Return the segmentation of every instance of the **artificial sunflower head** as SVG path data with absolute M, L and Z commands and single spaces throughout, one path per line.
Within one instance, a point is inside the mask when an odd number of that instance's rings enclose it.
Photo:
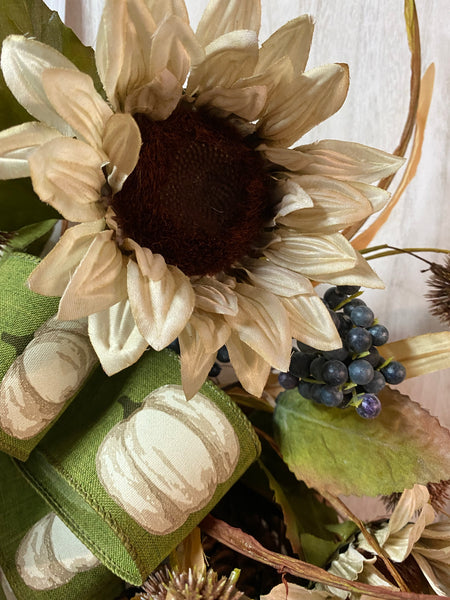
M 188 397 L 192 397 L 206 378 L 219 348 L 226 343 L 237 376 L 249 393 L 260 395 L 271 367 L 288 370 L 292 337 L 322 350 L 342 345 L 328 311 L 314 291 L 312 281 L 381 287 L 381 282 L 340 231 L 378 210 L 387 199 L 387 193 L 369 184 L 395 171 L 403 161 L 386 153 L 354 143 L 329 140 L 291 148 L 301 136 L 340 109 L 348 89 L 348 67 L 332 63 L 304 72 L 314 27 L 310 16 L 302 16 L 284 25 L 259 47 L 260 0 L 211 0 L 194 34 L 183 0 L 106 0 L 97 40 L 96 61 L 106 98 L 94 88 L 93 81 L 53 48 L 22 36 L 9 36 L 3 43 L 1 65 L 8 87 L 36 121 L 13 127 L 0 134 L 0 178 L 30 177 L 36 194 L 76 225 L 70 227 L 30 276 L 29 287 L 42 295 L 61 296 L 58 319 L 89 318 L 89 335 L 105 371 L 110 375 L 134 363 L 149 345 L 158 351 L 179 337 L 183 386 Z

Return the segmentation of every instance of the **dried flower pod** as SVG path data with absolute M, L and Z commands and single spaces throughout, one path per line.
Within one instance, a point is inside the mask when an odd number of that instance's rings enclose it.
M 140 408 L 127 419 L 113 427 L 101 444 L 97 453 L 96 466 L 100 481 L 107 491 L 124 510 L 145 529 L 151 533 L 162 535 L 174 531 L 186 521 L 190 514 L 203 508 L 213 496 L 218 484 L 230 478 L 234 471 L 240 454 L 239 440 L 232 426 L 223 413 L 204 394 L 198 393 L 188 402 L 180 385 L 166 385 L 155 390 L 146 397 Z
M 35 590 L 47 590 L 54 589 L 69 582 L 77 573 L 84 572 L 97 566 L 101 563 L 65 525 L 55 513 L 51 512 L 44 517 L 31 528 L 20 543 L 16 555 L 16 565 L 19 573 L 27 586 Z
M 89 341 L 86 320 L 70 321 L 59 321 L 53 316 L 35 332 L 34 337 L 22 353 L 11 365 L 0 384 L 0 427 L 8 434 L 19 439 L 28 439 L 40 433 L 59 413 L 67 402 L 81 387 L 97 361 L 96 355 Z

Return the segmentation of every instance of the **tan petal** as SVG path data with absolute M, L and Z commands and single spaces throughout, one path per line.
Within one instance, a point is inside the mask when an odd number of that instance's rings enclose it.
M 256 74 L 238 79 L 233 86 L 239 88 L 257 86 L 265 86 L 267 89 L 267 94 L 270 99 L 272 93 L 276 93 L 277 88 L 282 82 L 285 85 L 293 80 L 294 72 L 290 59 L 286 56 L 284 56 L 272 63 L 265 69 L 261 73 L 256 70 Z
M 373 211 L 371 203 L 359 192 L 353 187 L 345 182 L 319 176 L 298 176 L 290 180 L 301 186 L 313 201 L 313 207 L 300 210 L 278 217 L 277 221 L 288 227 L 291 227 L 306 233 L 333 233 L 341 230 L 348 225 L 368 217 Z
M 136 89 L 128 95 L 125 101 L 125 111 L 131 113 L 143 113 L 149 116 L 153 120 L 164 120 L 169 117 L 177 105 L 182 95 L 182 86 L 176 77 L 169 71 L 166 68 L 148 83 Z
M 267 90 L 265 86 L 254 86 L 243 88 L 230 88 L 216 87 L 200 94 L 196 101 L 196 106 L 212 106 L 219 109 L 224 112 L 223 116 L 227 116 L 232 113 L 237 115 L 248 121 L 252 121 L 257 118 L 265 106 L 267 94 Z
M 169 70 L 176 78 L 182 86 L 189 72 L 191 65 L 198 65 L 205 57 L 203 48 L 199 43 L 189 25 L 177 16 L 173 15 L 166 18 L 159 26 L 153 36 L 150 57 L 149 69 L 153 78 L 165 69 Z
M 188 13 L 185 4 L 183 0 L 145 0 L 147 6 L 150 11 L 155 22 L 158 24 L 168 16 L 173 15 L 177 16 L 187 23 L 189 22 Z
M 260 354 L 263 359 L 274 367 L 283 371 L 288 371 L 291 346 L 291 337 L 289 324 L 286 312 L 280 301 L 275 295 L 260 288 L 245 284 L 238 284 L 236 288 L 239 310 L 236 316 L 225 316 L 226 320 L 242 341 L 256 352 Z
M 167 275 L 167 265 L 162 255 L 154 253 L 149 249 L 142 247 L 131 239 L 127 239 L 125 245 L 125 249 L 134 251 L 138 265 L 143 276 L 154 281 L 158 281 Z
M 316 274 L 313 278 L 317 281 L 334 285 L 357 285 L 377 289 L 384 289 L 384 285 L 382 281 L 364 258 L 356 251 L 356 262 L 353 267 L 340 271 Z
M 212 313 L 221 314 L 236 315 L 238 311 L 238 306 L 236 294 L 230 286 L 212 277 L 206 276 L 192 284 L 196 296 L 195 301 L 196 307 L 204 311 Z
M 33 271 L 29 277 L 27 282 L 30 289 L 37 293 L 48 296 L 61 296 L 75 270 L 87 252 L 93 240 L 105 227 L 104 219 L 81 224 L 68 229 L 50 252 Z
M 327 308 L 316 294 L 307 294 L 289 298 L 282 299 L 283 305 L 287 311 L 291 326 L 292 336 L 302 342 L 321 350 L 330 350 L 338 348 L 342 346 L 342 341 L 338 333 Z
M 389 520 L 387 531 L 388 535 L 398 532 L 410 522 L 412 521 L 417 512 L 422 510 L 429 501 L 430 495 L 426 486 L 417 484 L 413 488 L 404 490 Z
M 12 34 L 3 41 L 1 60 L 2 73 L 9 88 L 18 101 L 35 118 L 57 129 L 65 135 L 72 136 L 74 132 L 61 116 L 57 113 L 49 101 L 43 87 L 42 75 L 45 70 L 51 68 L 59 68 L 77 70 L 74 64 L 60 53 L 47 45 L 26 37 Z
M 291 230 L 280 229 L 276 232 L 281 238 L 281 242 L 276 242 L 264 250 L 264 254 L 276 264 L 287 268 L 313 279 L 324 273 L 337 273 L 353 268 L 357 261 L 356 253 L 349 243 L 341 234 L 307 235 Z
M 101 166 L 102 158 L 92 147 L 79 140 L 61 137 L 49 141 L 34 152 L 29 158 L 31 177 L 34 189 L 42 201 L 48 203 L 61 213 L 67 219 L 73 221 L 84 221 L 97 220 L 104 215 L 106 209 L 99 203 L 101 188 L 105 181 Z
M 62 136 L 57 130 L 39 122 L 30 122 L 15 126 L 0 132 L 0 179 L 4 180 L 25 177 L 30 177 L 30 172 L 28 158 L 36 149 L 50 140 Z
M 311 282 L 306 278 L 301 275 L 290 270 L 279 266 L 266 259 L 249 259 L 244 262 L 244 267 L 251 281 L 257 286 L 263 288 L 272 293 L 278 296 L 292 297 L 301 294 L 309 294 L 313 293 L 313 288 Z
M 241 340 L 239 334 L 232 330 L 231 334 L 227 341 L 227 348 L 229 352 L 231 362 L 238 378 L 245 390 L 256 397 L 261 397 L 271 370 L 271 365 L 262 358 L 260 354 L 255 351 Z
M 124 300 L 103 311 L 88 316 L 88 328 L 90 340 L 105 372 L 110 376 L 137 362 L 147 347 L 147 343 L 140 333 L 135 323 L 128 300 Z
M 313 201 L 306 191 L 292 177 L 278 182 L 275 189 L 275 197 L 281 197 L 281 201 L 276 207 L 276 213 L 274 218 L 274 222 L 283 222 L 282 218 L 298 211 L 302 211 L 306 208 L 313 208 Z
M 257 60 L 258 49 L 257 36 L 254 31 L 240 30 L 224 34 L 206 47 L 206 58 L 201 64 L 193 68 L 188 83 L 187 90 L 189 94 L 198 93 L 216 87 L 231 87 L 239 79 L 252 74 Z
M 126 284 L 126 278 L 125 259 L 113 239 L 113 231 L 105 230 L 95 236 L 84 257 L 78 266 L 64 292 L 59 305 L 58 318 L 64 320 L 78 319 L 104 310 L 126 298 L 127 293 Z
M 366 198 L 370 202 L 374 213 L 384 208 L 388 202 L 391 196 L 389 192 L 376 186 L 365 183 L 353 181 L 350 183 L 348 183 Z
M 260 28 L 261 14 L 260 0 L 230 0 L 226 2 L 222 0 L 210 0 L 203 14 L 196 31 L 196 36 L 202 45 L 206 46 L 224 34 L 234 30 L 251 30 L 258 33 Z
M 420 553 L 413 551 L 412 554 L 422 572 L 432 588 L 437 595 L 446 597 L 450 596 L 450 577 L 448 567 L 448 561 L 442 565 L 438 564 L 430 564 Z
M 396 562 L 402 562 L 410 553 L 413 547 L 421 535 L 426 526 L 432 523 L 435 519 L 436 515 L 431 505 L 427 504 L 423 508 L 414 524 L 407 525 L 401 530 L 389 535 L 388 539 L 385 543 L 383 547 L 390 558 Z
M 331 64 L 318 67 L 300 75 L 291 83 L 278 88 L 277 93 L 273 95 L 266 108 L 266 115 L 261 119 L 258 132 L 261 137 L 271 141 L 275 145 L 288 147 L 315 126 L 335 113 L 342 105 L 347 94 L 349 81 L 348 69 L 345 65 Z
M 139 128 L 136 122 L 130 114 L 117 113 L 111 116 L 105 126 L 103 140 L 103 148 L 109 159 L 110 163 L 109 167 L 110 173 L 108 177 L 108 182 L 115 194 L 120 190 L 126 178 L 134 169 L 137 163 L 142 142 Z
M 276 165 L 279 165 L 284 167 L 291 171 L 302 171 L 312 159 L 307 155 L 296 150 L 285 148 L 276 148 L 268 146 L 265 144 L 261 144 L 255 149 L 262 153 L 264 157 Z
M 131 259 L 128 264 L 128 291 L 131 307 L 135 321 L 141 333 L 150 345 L 157 350 L 161 350 L 170 344 L 180 333 L 184 328 L 190 317 L 194 306 L 195 296 L 189 280 L 177 267 L 168 266 L 163 277 L 157 280 L 153 280 L 144 274 L 152 272 L 152 265 L 149 265 L 150 257 L 137 255 L 137 263 Z
M 200 310 L 195 310 L 191 316 L 185 328 L 178 336 L 181 350 L 181 374 L 184 392 L 188 400 L 194 396 L 206 379 L 216 357 L 217 350 L 226 343 L 230 333 L 230 328 L 219 314 L 212 316 Z
M 322 140 L 313 144 L 301 146 L 296 149 L 307 155 L 311 159 L 308 164 L 300 168 L 303 174 L 319 174 L 345 180 L 353 180 L 365 183 L 371 183 L 396 172 L 404 164 L 404 159 L 375 148 L 356 143 L 337 140 Z
M 314 27 L 313 18 L 309 15 L 303 15 L 288 22 L 269 37 L 263 44 L 260 50 L 258 62 L 256 68 L 256 72 L 260 72 L 270 67 L 271 64 L 280 58 L 285 56 L 289 57 L 294 69 L 295 75 L 303 72 L 307 62 L 311 44 Z

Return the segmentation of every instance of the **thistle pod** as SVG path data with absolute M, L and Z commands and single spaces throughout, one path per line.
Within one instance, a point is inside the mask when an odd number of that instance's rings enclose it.
M 218 485 L 231 477 L 237 464 L 240 452 L 239 440 L 230 422 L 209 398 L 199 392 L 187 402 L 181 385 L 166 385 L 155 390 L 145 398 L 140 408 L 127 419 L 114 426 L 103 440 L 97 453 L 96 464 L 97 473 L 101 483 L 112 498 L 140 525 L 152 534 L 163 535 L 174 531 L 183 524 L 192 513 L 201 509 L 212 499 Z
M 40 433 L 61 411 L 67 402 L 82 386 L 97 361 L 96 355 L 89 340 L 87 328 L 87 320 L 59 321 L 53 316 L 36 331 L 33 338 L 22 353 L 11 365 L 0 384 L 0 427 L 9 435 L 22 440 L 31 438 Z
M 17 550 L 16 557 L 16 568 L 27 586 L 35 590 L 49 590 L 57 588 L 67 583 L 77 574 L 94 568 L 101 563 L 65 525 L 54 512 L 50 512 L 33 526 L 23 538 Z

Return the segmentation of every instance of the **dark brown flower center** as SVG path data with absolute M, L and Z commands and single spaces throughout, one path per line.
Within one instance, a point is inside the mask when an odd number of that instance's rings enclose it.
M 135 115 L 143 140 L 138 164 L 126 181 L 121 191 L 114 196 L 112 206 L 117 216 L 117 223 L 122 236 L 131 238 L 142 246 L 162 255 L 168 264 L 176 265 L 188 276 L 213 274 L 226 269 L 248 252 L 270 214 L 270 181 L 259 154 L 244 143 L 243 139 L 234 128 L 201 112 L 181 105 L 166 121 L 152 121 L 142 114 Z

